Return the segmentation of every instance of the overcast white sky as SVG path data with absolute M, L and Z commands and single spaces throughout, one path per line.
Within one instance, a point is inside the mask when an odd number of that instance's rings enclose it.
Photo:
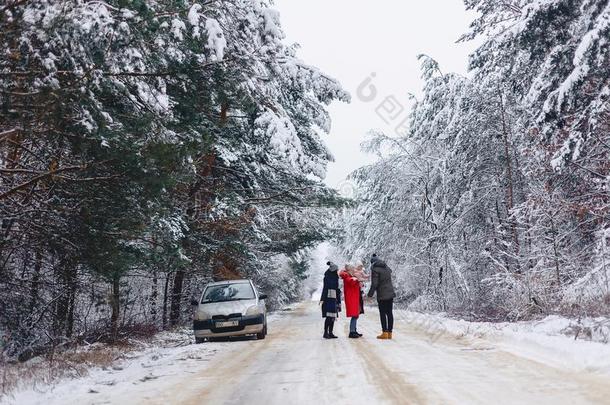
M 352 94 L 352 104 L 334 103 L 330 109 L 333 122 L 332 132 L 325 139 L 337 161 L 329 166 L 327 184 L 338 188 L 350 172 L 374 160 L 374 157 L 360 153 L 360 145 L 369 130 L 376 129 L 391 133 L 407 114 L 406 110 L 398 115 L 399 109 L 381 114 L 393 125 L 388 125 L 376 112 L 377 107 L 389 96 L 395 96 L 401 105 L 407 106 L 407 93 L 420 93 L 422 85 L 417 54 L 425 53 L 438 60 L 443 71 L 466 72 L 468 55 L 474 48 L 475 44 L 456 44 L 456 40 L 466 31 L 474 15 L 466 13 L 461 0 L 325 0 L 275 0 L 275 8 L 280 11 L 282 23 L 288 42 L 297 42 L 302 46 L 298 56 L 309 64 L 316 66 L 326 73 L 338 79 L 346 90 Z M 371 83 L 377 90 L 377 96 L 373 101 L 363 102 L 357 95 L 358 86 L 373 73 L 377 74 Z M 392 119 L 396 114 L 400 118 Z

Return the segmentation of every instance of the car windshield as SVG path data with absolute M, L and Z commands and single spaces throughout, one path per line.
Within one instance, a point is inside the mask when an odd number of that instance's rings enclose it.
M 241 300 L 248 300 L 255 299 L 255 295 L 252 286 L 248 283 L 238 283 L 236 284 L 227 284 L 210 286 L 206 288 L 203 296 L 202 303 L 208 303 Z

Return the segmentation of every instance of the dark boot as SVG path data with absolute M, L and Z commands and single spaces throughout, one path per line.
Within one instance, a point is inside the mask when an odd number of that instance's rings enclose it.
M 325 320 L 324 327 L 324 331 L 323 338 L 325 339 L 329 339 L 331 338 L 330 335 L 331 322 L 329 318 L 326 318 Z
M 358 333 L 354 332 L 350 332 L 348 336 L 350 338 L 355 339 L 360 338 L 360 335 Z
M 334 319 L 331 318 L 331 321 L 329 325 L 329 338 L 334 339 L 339 338 L 333 334 L 334 324 Z
M 360 337 L 361 337 L 364 335 L 356 331 L 355 333 Z

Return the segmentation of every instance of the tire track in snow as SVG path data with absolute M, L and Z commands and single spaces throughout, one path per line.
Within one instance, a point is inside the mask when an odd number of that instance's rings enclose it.
M 316 304 L 306 303 L 297 306 L 295 310 L 283 315 L 270 331 L 266 340 L 262 342 L 249 342 L 248 346 L 223 352 L 220 358 L 208 365 L 207 369 L 188 377 L 188 381 L 170 389 L 175 395 L 154 399 L 152 403 L 172 403 L 189 405 L 202 404 L 221 404 L 225 405 L 240 404 L 293 404 L 310 403 L 339 405 L 367 403 L 376 404 L 399 404 L 422 403 L 404 400 L 416 396 L 411 387 L 405 383 L 396 383 L 393 372 L 375 364 L 374 356 L 369 350 L 361 356 L 357 341 L 348 338 L 339 331 L 343 320 L 337 325 L 336 332 L 342 336 L 336 340 L 324 340 L 321 335 L 323 322 Z M 389 392 L 385 386 L 390 386 Z
M 606 375 L 574 372 L 535 361 L 502 349 L 502 342 L 485 339 L 460 338 L 449 334 L 440 335 L 427 332 L 396 317 L 394 339 L 369 346 L 377 359 L 384 359 L 390 369 L 401 370 L 401 375 L 408 374 L 410 383 L 426 395 L 424 403 L 437 404 L 527 404 L 531 403 L 550 404 L 610 404 L 610 378 Z M 377 328 L 377 323 L 370 316 L 361 321 L 367 335 Z
M 255 366 L 255 360 L 260 354 L 270 350 L 274 343 L 290 338 L 294 330 L 284 327 L 272 330 L 265 340 L 260 341 L 242 342 L 247 344 L 234 349 L 227 353 L 223 353 L 222 357 L 198 374 L 190 378 L 188 382 L 176 388 L 178 395 L 173 397 L 173 401 L 169 398 L 159 402 L 160 404 L 175 403 L 186 405 L 214 404 L 219 403 L 233 403 L 236 395 L 238 396 L 246 383 L 248 369 Z M 297 317 L 304 313 L 305 308 L 300 307 L 290 314 L 290 318 Z
M 384 358 L 380 358 L 372 350 L 370 342 L 363 341 L 359 339 L 354 343 L 357 349 L 358 354 L 365 361 L 367 378 L 372 384 L 376 384 L 379 390 L 391 403 L 398 404 L 424 404 L 426 403 L 416 386 L 404 380 L 404 373 L 391 370 L 385 366 Z M 378 342 L 381 344 L 390 342 Z

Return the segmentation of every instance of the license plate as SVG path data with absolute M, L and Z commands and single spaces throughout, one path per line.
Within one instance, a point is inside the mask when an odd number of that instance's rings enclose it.
M 224 322 L 216 322 L 216 327 L 219 328 L 224 328 L 235 327 L 239 325 L 239 322 L 237 321 L 226 321 Z

